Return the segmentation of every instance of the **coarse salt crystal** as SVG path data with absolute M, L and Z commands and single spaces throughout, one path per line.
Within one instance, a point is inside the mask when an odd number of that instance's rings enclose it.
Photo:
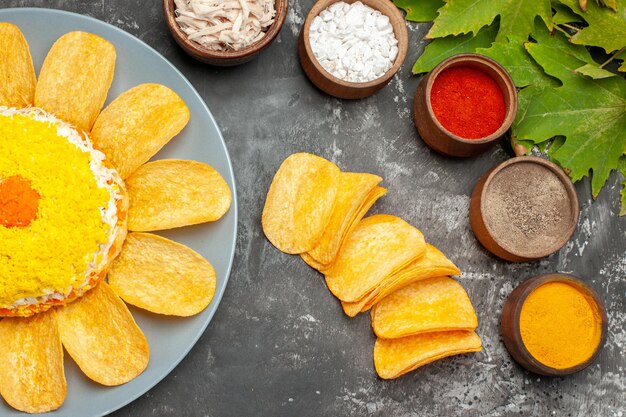
M 397 40 L 394 35 L 392 26 L 388 16 L 358 1 L 351 4 L 341 1 L 333 4 L 321 12 L 312 20 L 309 31 L 309 36 L 312 50 L 315 57 L 323 68 L 336 77 L 349 82 L 368 82 L 380 77 L 390 69 L 398 55 Z

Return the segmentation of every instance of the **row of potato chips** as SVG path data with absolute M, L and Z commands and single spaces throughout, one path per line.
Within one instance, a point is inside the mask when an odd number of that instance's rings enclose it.
M 286 159 L 276 173 L 269 190 L 262 216 L 262 226 L 267 239 L 282 252 L 299 254 L 306 263 L 323 274 L 329 289 L 341 302 L 344 312 L 351 317 L 371 309 L 372 326 L 377 337 L 374 352 L 375 367 L 381 379 L 395 378 L 418 367 L 447 356 L 481 350 L 481 341 L 474 331 L 477 326 L 477 319 L 468 295 L 459 283 L 448 276 L 461 274 L 459 269 L 438 249 L 427 243 L 419 230 L 396 216 L 380 214 L 363 218 L 369 209 L 387 190 L 379 186 L 382 179 L 374 174 L 343 172 L 329 160 L 307 153 L 296 153 Z
M 475 332 L 477 325 L 477 318 L 467 293 L 457 281 L 447 276 L 441 276 L 417 281 L 387 296 L 372 308 L 371 315 L 372 328 L 377 337 L 374 349 L 374 362 L 378 375 L 385 379 L 396 378 L 423 365 L 448 356 L 478 351 L 482 349 L 481 340 Z

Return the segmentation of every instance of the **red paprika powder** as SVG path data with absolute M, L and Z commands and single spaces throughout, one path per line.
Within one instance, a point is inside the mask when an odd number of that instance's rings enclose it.
M 503 94 L 498 85 L 493 79 L 483 72 L 474 68 L 462 66 L 445 69 L 435 79 L 432 86 L 430 100 L 433 111 L 437 119 L 446 130 L 465 139 L 477 139 L 485 137 L 496 131 L 504 121 L 506 108 Z

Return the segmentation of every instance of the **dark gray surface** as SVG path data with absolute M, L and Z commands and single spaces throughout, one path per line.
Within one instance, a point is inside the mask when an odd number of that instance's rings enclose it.
M 614 174 L 596 202 L 591 201 L 588 181 L 577 184 L 582 214 L 575 237 L 560 252 L 534 264 L 511 264 L 491 258 L 474 239 L 468 220 L 469 195 L 481 173 L 511 156 L 504 145 L 474 159 L 455 160 L 434 155 L 419 141 L 411 116 L 412 97 L 419 78 L 411 75 L 410 67 L 425 45 L 422 39 L 428 25 L 409 24 L 410 45 L 406 63 L 388 87 L 373 97 L 355 102 L 336 100 L 315 89 L 304 76 L 297 60 L 296 41 L 301 24 L 314 1 L 304 0 L 291 4 L 287 20 L 279 38 L 257 60 L 239 67 L 222 69 L 205 66 L 186 56 L 170 37 L 162 16 L 161 2 L 8 0 L 1 3 L 2 7 L 34 6 L 70 10 L 107 21 L 141 38 L 173 62 L 201 93 L 218 121 L 230 151 L 238 184 L 240 211 L 238 245 L 233 271 L 225 296 L 209 328 L 185 360 L 157 387 L 113 416 L 313 416 L 370 415 L 385 416 L 482 415 L 626 416 L 626 312 L 626 218 L 618 218 L 619 177 Z M 296 257 L 280 253 L 265 240 L 259 223 L 265 195 L 273 174 L 285 157 L 296 151 L 310 151 L 335 161 L 343 170 L 372 172 L 382 176 L 389 193 L 374 206 L 372 212 L 397 214 L 421 229 L 429 241 L 440 248 L 464 271 L 461 280 L 476 307 L 484 352 L 441 360 L 391 382 L 377 379 L 372 362 L 373 338 L 367 313 L 349 320 L 324 285 L 323 278 Z M 608 341 L 596 364 L 576 375 L 565 378 L 544 378 L 526 372 L 510 359 L 500 339 L 498 321 L 503 301 L 516 284 L 528 276 L 551 271 L 571 272 L 583 278 L 605 298 L 609 319 Z

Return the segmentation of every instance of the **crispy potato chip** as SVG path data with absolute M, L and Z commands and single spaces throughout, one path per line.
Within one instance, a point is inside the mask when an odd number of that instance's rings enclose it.
M 365 303 L 364 301 L 359 300 L 355 302 L 347 302 L 341 301 L 341 305 L 344 312 L 348 317 L 354 317 L 360 313 L 362 312 L 363 307 Z M 366 296 L 361 299 L 363 299 L 367 298 L 367 294 Z
M 188 247 L 156 235 L 145 233 L 129 233 L 121 254 L 114 262 L 108 276 L 108 282 L 120 297 L 130 304 L 160 314 L 186 316 L 197 314 L 209 304 L 213 297 L 216 285 L 215 271 L 209 262 Z
M 92 139 L 96 147 L 103 152 L 119 172 L 121 176 L 125 179 L 154 155 L 185 127 L 189 119 L 189 110 L 183 100 L 174 92 L 165 86 L 157 84 L 142 84 L 123 93 L 107 106 L 97 118 L 92 130 Z
M 372 174 L 364 173 L 341 172 L 339 178 L 339 185 L 335 203 L 329 223 L 316 247 L 306 253 L 320 264 L 329 264 L 334 260 L 337 253 L 343 240 L 348 233 L 351 226 L 356 224 L 361 219 L 355 220 L 355 215 L 359 213 L 359 210 L 372 190 L 382 181 L 381 177 Z
M 337 250 L 331 261 L 326 264 L 322 264 L 311 256 L 310 252 L 300 254 L 305 263 L 317 270 L 322 272 L 332 267 L 335 259 L 341 248 L 345 242 L 346 238 L 350 235 L 352 231 L 369 210 L 375 202 L 387 192 L 387 189 L 376 186 L 369 193 L 356 211 L 350 215 L 349 226 L 348 224 L 347 229 L 342 232 L 342 235 L 337 243 Z M 328 247 L 328 244 L 321 245 L 325 239 L 323 236 L 319 245 L 312 250 L 317 250 L 320 246 L 324 246 Z M 330 241 L 334 240 L 331 236 Z M 325 230 L 324 237 L 326 234 Z
M 18 410 L 30 413 L 42 413 L 54 410 L 62 405 L 66 396 L 66 382 L 63 363 L 63 351 L 59 334 L 56 317 L 53 310 L 27 318 L 4 318 L 0 323 L 0 393 L 7 403 Z
M 447 277 L 437 277 L 419 281 L 403 288 L 387 296 L 373 307 L 371 313 L 371 323 L 375 334 L 381 338 L 399 338 L 429 332 L 455 330 L 474 330 L 478 324 L 476 314 L 469 298 L 463 287 L 454 279 Z
M 301 258 L 306 264 L 315 269 L 321 272 L 328 266 L 326 265 L 321 264 L 314 259 L 307 253 L 306 252 L 300 254 Z
M 36 84 L 36 78 L 33 64 L 28 44 L 22 33 L 18 27 L 10 23 L 0 22 L 0 106 L 14 107 L 22 108 L 33 104 Z
M 377 287 L 356 302 L 342 302 L 342 306 L 347 316 L 354 317 L 359 313 L 367 311 L 374 305 L 388 295 L 401 288 L 418 281 L 430 278 L 451 275 L 457 275 L 461 273 L 459 269 L 440 251 L 430 244 L 426 244 L 426 251 L 423 257 L 419 258 L 395 274 L 389 277 Z
M 352 302 L 357 301 L 387 278 L 425 254 L 426 246 L 422 233 L 417 229 L 398 217 L 384 214 L 380 214 L 365 218 L 356 226 L 351 234 L 347 239 L 333 266 L 325 272 L 326 283 L 330 291 L 340 300 Z
M 109 88 L 113 79 L 116 56 L 115 48 L 110 42 L 98 36 L 83 32 L 70 32 L 60 37 L 53 45 L 44 61 L 36 87 L 34 101 L 36 106 L 45 110 L 85 131 L 89 131 L 94 123 L 106 99 Z
M 101 384 L 109 386 L 118 385 L 128 382 L 143 372 L 149 361 L 149 348 L 145 336 L 135 322 L 126 305 L 105 282 L 102 282 L 79 299 L 57 310 L 59 330 L 64 347 L 86 376 Z
M 228 211 L 232 200 L 231 192 L 227 184 L 220 174 L 209 165 L 194 161 L 180 160 L 160 160 L 142 165 L 127 179 L 126 184 L 130 201 L 130 205 L 128 213 L 128 230 L 143 231 L 162 230 L 218 220 Z
M 297 153 L 286 158 L 276 173 L 269 189 L 262 215 L 262 226 L 267 239 L 277 248 L 285 253 L 294 254 L 306 252 L 314 248 L 318 243 L 326 227 L 329 223 L 335 202 L 335 198 L 339 187 L 340 170 L 335 164 L 323 158 L 307 153 Z
M 454 355 L 478 351 L 482 350 L 481 340 L 474 331 L 451 331 L 449 332 L 440 332 L 428 333 L 396 339 L 377 339 L 374 348 L 374 362 L 377 373 L 382 379 L 393 379 L 427 364 L 442 358 Z

